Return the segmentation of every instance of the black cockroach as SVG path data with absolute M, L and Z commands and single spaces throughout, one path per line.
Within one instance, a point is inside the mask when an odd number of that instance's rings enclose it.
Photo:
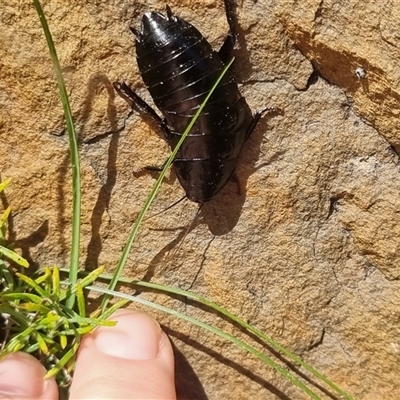
M 231 57 L 236 38 L 232 0 L 224 0 L 227 18 L 230 30 L 224 43 L 218 52 L 214 51 L 209 43 L 196 28 L 184 20 L 172 14 L 171 10 L 167 5 L 166 16 L 158 12 L 149 12 L 144 14 L 141 24 L 141 31 L 131 28 L 136 38 L 136 52 L 138 65 L 142 78 L 156 105 L 165 118 L 162 118 L 125 83 L 114 83 L 115 89 L 130 105 L 149 115 L 160 125 L 168 142 L 173 149 L 191 120 Z M 238 164 L 238 158 L 244 143 L 251 135 L 265 109 L 253 115 L 245 100 L 241 95 L 234 77 L 228 71 L 212 95 L 205 108 L 179 150 L 173 164 L 177 176 L 188 198 L 194 202 L 203 203 L 213 198 L 226 184 L 233 174 Z

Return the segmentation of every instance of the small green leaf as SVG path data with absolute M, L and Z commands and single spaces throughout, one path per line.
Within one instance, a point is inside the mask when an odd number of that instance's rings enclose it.
M 8 178 L 2 182 L 0 182 L 0 193 L 4 191 L 6 187 L 10 184 L 12 180 L 11 178 Z
M 115 311 L 123 307 L 127 304 L 129 303 L 129 301 L 124 299 L 123 299 L 121 300 L 120 300 L 114 304 L 102 313 L 100 318 L 106 320 L 103 322 L 107 322 L 107 320 L 106 319 L 110 317 Z M 94 317 L 93 314 L 92 317 Z
M 17 342 L 13 343 L 13 344 L 8 347 L 10 347 L 10 351 L 13 352 L 17 352 L 21 350 L 24 347 L 24 343 L 20 342 Z
M 72 336 L 83 335 L 91 332 L 96 327 L 94 326 L 88 326 L 84 327 L 80 327 L 75 329 L 65 330 L 64 331 L 55 333 L 55 336 L 62 336 L 60 335 Z
M 63 318 L 58 315 L 54 310 L 49 310 L 49 311 L 46 316 L 42 319 L 40 321 L 41 324 L 48 327 L 52 329 L 55 329 L 55 327 L 61 324 Z
M 42 314 L 46 314 L 51 312 L 51 309 L 41 304 L 29 302 L 30 303 L 23 303 L 18 305 L 18 308 L 22 310 L 25 310 L 29 312 L 37 312 Z
M 4 295 L 0 297 L 0 304 L 3 303 L 0 307 L 0 313 L 3 314 L 8 314 L 14 322 L 15 324 L 21 326 L 19 327 L 26 328 L 30 323 L 30 319 L 29 319 L 22 313 L 18 311 L 14 308 L 11 308 L 11 306 L 7 304 L 3 301 Z
M 36 279 L 35 277 L 35 282 L 39 285 L 45 283 L 48 281 L 52 274 L 51 270 L 49 267 L 45 267 L 45 269 L 40 271 L 41 273 Z M 50 292 L 50 288 L 48 286 L 47 288 L 48 284 L 46 287 L 46 291 Z
M 58 374 L 63 367 L 70 361 L 75 354 L 78 349 L 79 346 L 79 342 L 76 342 L 71 348 L 56 364 L 53 368 L 48 371 L 44 378 L 45 379 L 52 377 Z
M 27 293 L 7 293 L 0 295 L 0 299 L 2 300 L 17 301 L 32 301 L 35 303 L 40 304 L 43 300 L 41 297 L 33 294 Z
M 37 352 L 39 350 L 39 346 L 37 342 L 35 343 L 33 343 L 33 344 L 23 348 L 23 351 L 27 353 L 33 354 Z
M 0 232 L 5 225 L 6 225 L 9 215 L 11 211 L 11 207 L 8 207 L 3 213 L 0 218 Z
M 104 270 L 104 266 L 102 266 L 92 271 L 80 281 L 80 283 L 82 287 L 83 288 L 89 285 L 95 281 L 98 277 L 102 275 Z M 76 291 L 76 286 L 73 287 L 72 288 L 70 284 L 66 289 L 62 290 L 59 295 L 59 300 L 60 302 L 64 300 Z M 64 273 L 67 270 L 63 270 Z
M 80 283 L 78 282 L 76 285 L 76 296 L 79 313 L 80 316 L 84 317 L 86 314 L 85 300 L 82 287 Z
M 20 350 L 24 348 L 27 343 L 28 345 L 29 338 L 32 334 L 34 332 L 34 328 L 32 327 L 28 327 L 23 331 L 16 335 L 12 337 L 5 347 L 9 352 L 15 352 Z
M 13 276 L 2 260 L 0 258 L 0 280 L 4 282 L 4 289 L 2 290 L 13 291 L 15 287 L 15 282 Z
M 98 279 L 99 276 L 103 273 L 105 268 L 104 266 L 100 266 L 91 272 L 85 277 L 82 279 L 80 283 L 82 287 L 83 288 L 94 282 L 94 281 Z
M 46 343 L 46 342 L 42 336 L 42 335 L 37 332 L 35 333 L 35 337 L 39 346 L 39 347 L 42 352 L 43 353 L 47 355 L 49 354 L 49 349 Z
M 76 324 L 83 325 L 85 324 L 90 326 L 95 327 L 98 325 L 103 326 L 112 326 L 116 325 L 116 322 L 100 318 L 90 318 L 76 317 L 72 317 L 74 318 L 69 318 L 68 320 L 70 324 Z
M 59 270 L 57 267 L 53 267 L 52 276 L 52 284 L 53 288 L 52 289 L 52 294 L 57 298 L 59 298 L 60 294 L 60 275 Z
M 50 293 L 47 292 L 42 288 L 33 280 L 29 277 L 20 273 L 16 273 L 17 276 L 24 282 L 30 286 L 43 298 L 48 298 L 50 301 L 51 296 Z
M 0 255 L 2 255 L 22 267 L 26 268 L 30 267 L 28 261 L 21 256 L 15 252 L 5 247 L 0 245 Z
M 59 336 L 60 345 L 63 350 L 66 348 L 68 342 L 67 337 L 68 336 L 62 335 Z

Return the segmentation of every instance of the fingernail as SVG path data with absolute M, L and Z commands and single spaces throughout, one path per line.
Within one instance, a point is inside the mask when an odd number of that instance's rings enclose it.
M 119 310 L 110 317 L 109 320 L 117 321 L 117 325 L 112 327 L 99 327 L 93 334 L 96 347 L 99 351 L 112 356 L 125 359 L 144 360 L 153 359 L 158 355 L 161 336 L 161 329 L 158 323 L 148 315 L 130 310 Z
M 39 398 L 45 391 L 47 382 L 44 378 L 46 371 L 44 367 L 36 360 L 28 354 L 22 353 L 13 353 L 5 357 L 0 363 L 0 398 L 16 399 L 27 398 Z

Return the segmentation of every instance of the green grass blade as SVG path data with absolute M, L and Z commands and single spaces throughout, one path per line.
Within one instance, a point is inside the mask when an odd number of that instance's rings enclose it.
M 128 258 L 131 249 L 143 220 L 155 197 L 158 192 L 163 180 L 177 153 L 183 142 L 190 131 L 209 100 L 212 94 L 232 64 L 234 60 L 233 58 L 227 63 L 220 76 L 210 91 L 188 126 L 165 164 L 163 169 L 159 176 L 150 193 L 143 208 L 140 213 L 130 234 L 126 245 L 123 251 L 112 279 L 109 285 L 109 289 L 112 290 L 116 287 Z M 110 297 L 105 296 L 103 300 L 101 308 L 104 311 Z
M 209 331 L 233 343 L 239 347 L 246 350 L 277 371 L 287 379 L 306 393 L 314 400 L 321 400 L 319 396 L 315 393 L 302 382 L 290 373 L 290 372 L 262 353 L 242 340 L 238 339 L 234 336 L 215 327 L 193 318 L 187 315 L 156 303 L 153 303 L 143 298 L 123 293 L 119 293 L 103 288 L 90 286 L 86 288 L 96 292 L 103 293 L 113 296 L 132 301 L 158 310 L 172 315 Z
M 72 234 L 70 264 L 69 277 L 70 283 L 76 283 L 79 266 L 79 253 L 80 231 L 81 209 L 81 189 L 80 166 L 79 155 L 75 129 L 68 97 L 60 65 L 54 43 L 44 14 L 39 0 L 33 0 L 34 5 L 39 16 L 40 20 L 47 42 L 60 93 L 60 96 L 65 116 L 69 140 L 71 162 L 73 189 L 73 211 Z M 75 301 L 75 294 L 71 293 L 70 297 L 67 300 L 68 307 L 73 308 Z
M 169 293 L 185 297 L 205 305 L 223 315 L 232 321 L 238 324 L 256 336 L 274 349 L 287 357 L 292 362 L 302 366 L 305 369 L 311 374 L 322 381 L 346 400 L 353 400 L 352 396 L 340 388 L 321 373 L 305 362 L 302 359 L 256 328 L 217 304 L 195 293 L 172 287 L 154 283 L 142 281 L 134 281 L 125 278 L 121 278 L 119 283 L 124 283 L 145 288 L 159 291 L 165 293 Z M 112 278 L 111 275 L 104 274 L 99 277 L 108 280 Z
M 353 400 L 353 397 L 336 385 L 321 373 L 311 366 L 303 361 L 302 359 L 256 328 L 217 304 L 203 297 L 191 292 L 159 284 L 141 281 L 133 281 L 126 280 L 125 282 L 138 286 L 153 289 L 164 292 L 175 294 L 201 303 L 213 309 L 241 326 L 258 337 L 280 353 L 284 355 L 293 362 L 299 364 L 310 373 L 322 381 L 346 400 Z M 123 278 L 120 282 L 124 282 Z

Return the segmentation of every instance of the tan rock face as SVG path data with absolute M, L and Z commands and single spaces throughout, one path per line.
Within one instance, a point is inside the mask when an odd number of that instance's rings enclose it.
M 287 33 L 296 46 L 312 63 L 326 80 L 344 89 L 354 103 L 356 111 L 372 125 L 398 152 L 400 151 L 399 116 L 400 68 L 398 64 L 400 35 L 397 22 L 400 17 L 400 11 L 397 2 L 372 2 L 367 5 L 363 2 L 319 1 L 310 1 L 301 2 L 293 1 L 278 2 L 274 10 Z M 353 79 L 355 75 L 361 76 L 359 79 Z
M 400 181 L 398 156 L 393 149 L 400 151 L 399 122 L 399 11 L 396 3 L 321 1 L 238 2 L 237 7 L 241 49 L 237 52 L 236 69 L 241 88 L 253 110 L 269 104 L 281 107 L 285 114 L 264 119 L 245 147 L 238 174 L 241 191 L 233 181 L 204 208 L 179 248 L 179 243 L 198 210 L 196 205 L 187 201 L 147 222 L 130 256 L 126 275 L 189 288 L 210 298 L 243 317 L 304 358 L 359 399 L 399 399 L 399 327 Z M 162 165 L 169 151 L 152 122 L 134 113 L 124 124 L 129 108 L 112 90 L 112 81 L 125 79 L 147 99 L 135 62 L 130 23 L 138 27 L 141 14 L 150 9 L 164 10 L 165 3 L 87 3 L 65 1 L 44 6 L 61 62 L 80 139 L 83 184 L 82 265 L 91 268 L 101 264 L 113 271 L 131 227 L 155 179 L 150 176 L 134 177 L 133 172 L 146 165 Z M 38 265 L 68 265 L 70 238 L 71 191 L 67 141 L 58 91 L 41 27 L 33 5 L 10 0 L 0 4 L 0 130 L 1 178 L 14 178 L 6 198 L 13 208 L 11 236 L 23 254 Z M 270 399 L 285 395 L 298 399 L 304 397 L 283 379 L 242 352 L 207 333 L 170 318 L 159 315 L 177 345 L 179 393 L 181 399 Z M 218 48 L 228 30 L 221 2 L 168 2 L 174 12 L 193 23 Z M 151 212 L 161 211 L 184 194 L 172 173 Z M 210 322 L 216 319 L 191 307 L 177 304 L 181 308 Z M 319 74 L 310 78 L 314 66 Z

